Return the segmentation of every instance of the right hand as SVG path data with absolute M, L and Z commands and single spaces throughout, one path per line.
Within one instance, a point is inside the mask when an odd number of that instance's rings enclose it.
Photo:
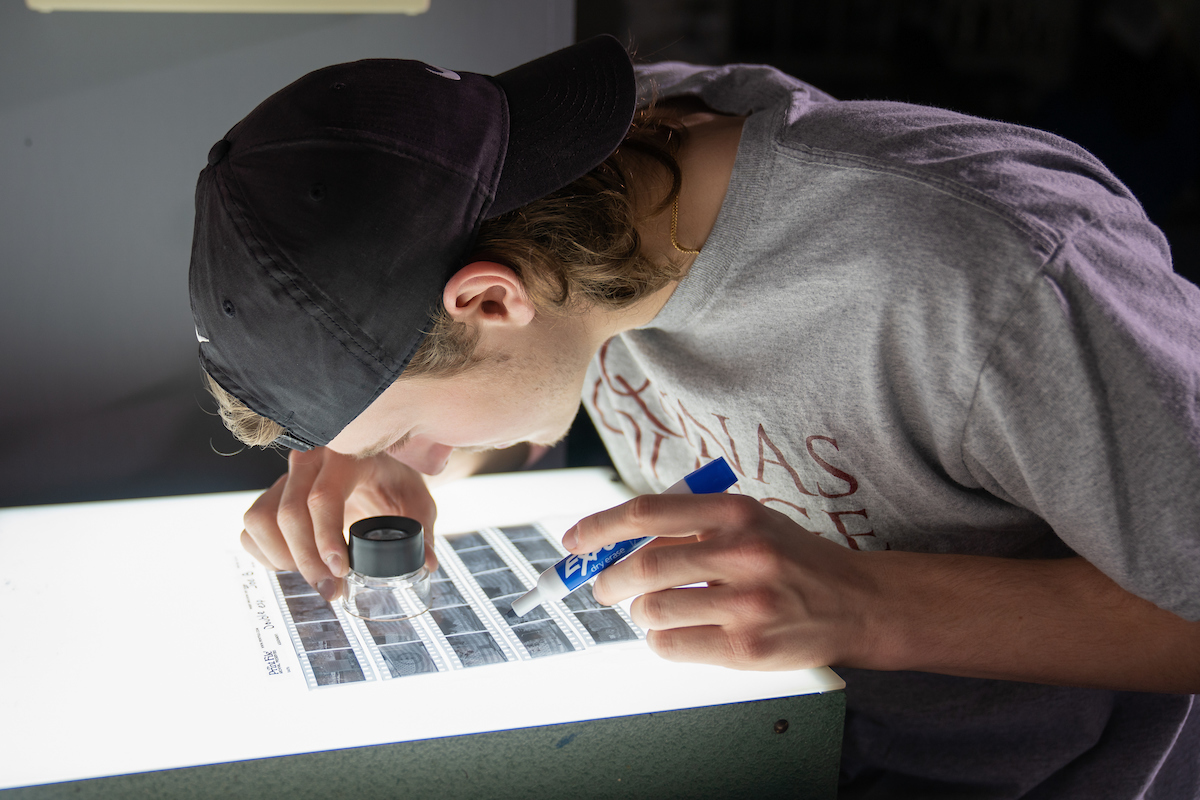
M 432 571 L 438 566 L 433 547 L 433 528 L 437 509 L 422 475 L 385 454 L 361 460 L 322 447 L 305 452 L 290 452 L 288 470 L 246 511 L 241 541 L 244 548 L 264 565 L 273 570 L 297 570 L 327 601 L 337 597 L 349 566 L 345 530 L 349 522 L 371 516 L 400 515 L 418 519 L 424 528 L 427 567 Z

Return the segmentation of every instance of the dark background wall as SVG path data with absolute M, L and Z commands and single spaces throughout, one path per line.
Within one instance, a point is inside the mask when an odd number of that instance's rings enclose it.
M 736 62 L 769 63 L 842 99 L 884 99 L 928 104 L 1049 130 L 1076 141 L 1102 159 L 1134 192 L 1171 241 L 1177 272 L 1200 280 L 1200 4 L 1192 0 L 649 0 L 578 0 L 577 35 L 603 31 L 619 36 L 648 62 L 673 59 L 714 64 Z
M 0 506 L 266 486 L 285 466 L 278 454 L 258 451 L 225 458 L 213 451 L 236 451 L 237 443 L 205 409 L 186 288 L 195 179 L 212 144 L 262 99 L 313 68 L 365 57 L 408 57 L 459 69 L 494 73 L 572 42 L 574 10 L 571 0 L 435 0 L 423 15 L 220 15 L 33 12 L 17 0 L 0 3 Z
M 192 186 L 209 146 L 263 97 L 308 70 L 340 61 L 373 56 L 412 57 L 449 67 L 493 73 L 592 33 L 610 32 L 629 44 L 640 59 L 771 63 L 842 98 L 880 98 L 926 103 L 1052 130 L 1078 142 L 1102 158 L 1135 192 L 1171 241 L 1177 272 L 1200 280 L 1200 13 L 1194 0 L 516 0 L 432 0 L 431 12 L 417 17 L 262 15 L 37 14 L 14 2 L 0 4 L 0 505 L 9 505 L 262 487 L 283 470 L 283 461 L 271 451 L 217 456 L 238 446 L 205 409 L 186 294 Z M 567 448 L 569 464 L 604 460 L 583 425 Z

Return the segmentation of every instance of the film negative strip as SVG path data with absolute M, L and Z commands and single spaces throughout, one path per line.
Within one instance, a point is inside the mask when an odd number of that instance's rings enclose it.
M 528 570 L 501 547 L 494 531 L 484 531 L 446 539 L 452 551 L 445 560 L 449 569 L 465 577 L 462 582 L 473 596 L 474 601 L 495 628 L 505 633 L 507 638 L 516 640 L 514 649 L 519 659 L 524 660 L 585 649 L 585 643 L 570 629 L 552 619 L 540 608 L 523 618 L 515 616 L 511 608 L 512 600 L 527 591 Z
M 567 554 L 541 524 L 533 523 L 439 537 L 439 569 L 432 577 L 432 603 L 428 612 L 406 620 L 371 621 L 345 615 L 338 601 L 327 603 L 296 572 L 273 573 L 273 588 L 310 689 L 374 680 L 386 680 L 571 653 L 610 643 L 643 640 L 645 635 L 621 608 L 600 606 L 586 585 L 561 601 L 550 602 L 519 618 L 512 612 L 511 603 L 535 584 L 540 573 Z
M 296 572 L 274 573 L 272 585 L 303 672 L 310 689 L 333 685 L 375 680 L 374 672 L 367 666 L 362 645 L 349 629 L 349 618 L 337 603 L 328 603 Z
M 645 633 L 635 625 L 622 608 L 601 606 L 593 597 L 590 584 L 586 584 L 562 600 L 544 604 L 524 617 L 516 617 L 511 610 L 511 601 L 535 585 L 541 573 L 559 561 L 568 552 L 539 524 L 533 524 L 504 527 L 488 531 L 498 551 L 507 555 L 517 570 L 523 573 L 525 584 L 516 595 L 501 597 L 508 616 L 518 625 L 531 623 L 540 620 L 542 615 L 549 616 L 590 646 L 645 638 Z

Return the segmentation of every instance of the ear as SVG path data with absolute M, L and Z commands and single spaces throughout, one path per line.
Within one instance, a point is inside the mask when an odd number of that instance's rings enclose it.
M 533 320 L 536 310 L 522 282 L 512 269 L 494 262 L 478 261 L 466 265 L 451 277 L 443 291 L 443 303 L 448 313 L 455 321 L 473 324 L 481 327 L 509 325 L 524 326 Z

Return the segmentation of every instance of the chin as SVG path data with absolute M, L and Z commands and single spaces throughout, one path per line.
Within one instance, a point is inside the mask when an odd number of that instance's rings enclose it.
M 549 447 L 554 447 L 565 439 L 570 429 L 570 424 L 567 424 L 559 433 L 550 435 L 543 437 L 534 438 L 530 439 L 530 443 L 535 445 Z
M 553 420 L 541 431 L 533 434 L 523 441 L 536 446 L 554 447 L 565 439 L 571 428 L 581 406 L 580 402 L 576 399 L 573 403 L 562 405 L 562 412 L 558 420 Z

